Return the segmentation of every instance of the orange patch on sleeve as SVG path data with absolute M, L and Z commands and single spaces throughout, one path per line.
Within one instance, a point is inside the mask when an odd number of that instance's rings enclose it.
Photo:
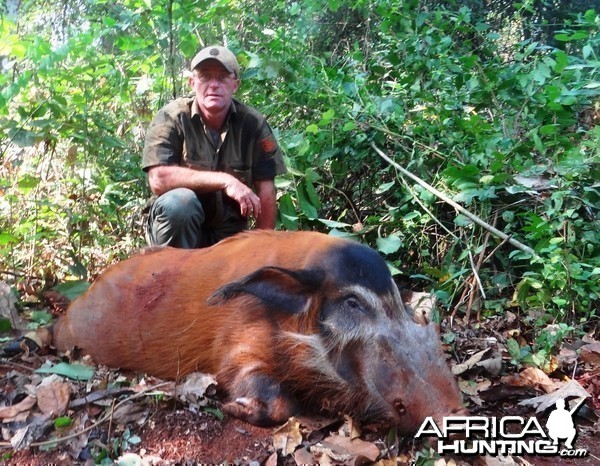
M 260 142 L 261 147 L 264 152 L 267 153 L 275 152 L 277 150 L 278 146 L 273 136 L 269 136 L 269 137 L 262 139 Z

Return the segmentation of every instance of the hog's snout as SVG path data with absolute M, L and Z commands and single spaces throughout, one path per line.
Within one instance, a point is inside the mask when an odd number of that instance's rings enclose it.
M 370 364 L 372 368 L 372 386 L 377 393 L 375 394 L 382 402 L 380 415 L 388 418 L 390 423 L 395 424 L 400 432 L 408 433 L 416 431 L 428 415 L 438 419 L 465 411 L 457 384 L 449 369 L 440 347 L 438 335 L 433 326 L 422 326 L 411 321 L 405 321 L 391 327 L 389 332 L 380 335 L 373 343 Z

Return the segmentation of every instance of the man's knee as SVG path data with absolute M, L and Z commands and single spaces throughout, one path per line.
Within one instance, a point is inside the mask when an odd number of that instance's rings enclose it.
M 149 245 L 154 246 L 162 246 L 167 245 L 184 248 L 196 248 L 202 244 L 202 225 L 205 219 L 203 207 L 201 202 L 193 191 L 186 188 L 177 188 L 162 195 L 156 199 L 151 209 L 146 230 L 146 238 Z
M 204 220 L 204 211 L 202 205 L 195 192 L 186 188 L 176 188 L 165 193 L 157 198 L 152 208 L 152 216 L 156 220 L 160 220 L 179 225 L 190 222 L 198 224 L 202 224 Z

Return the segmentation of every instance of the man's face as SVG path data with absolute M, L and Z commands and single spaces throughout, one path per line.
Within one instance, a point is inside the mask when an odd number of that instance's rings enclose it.
M 203 112 L 208 116 L 213 113 L 217 113 L 228 109 L 231 103 L 232 97 L 238 89 L 239 81 L 232 73 L 228 72 L 217 60 L 207 60 L 194 70 L 189 80 L 190 86 L 195 93 L 199 105 Z

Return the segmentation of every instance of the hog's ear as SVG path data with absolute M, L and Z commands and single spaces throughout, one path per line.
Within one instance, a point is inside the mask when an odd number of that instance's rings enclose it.
M 216 290 L 208 299 L 208 303 L 212 305 L 220 304 L 228 300 L 244 294 L 249 294 L 261 300 L 263 304 L 270 308 L 293 314 L 301 312 L 305 307 L 311 295 L 315 294 L 322 285 L 326 273 L 321 269 L 314 269 L 292 270 L 276 267 L 264 267 L 250 274 L 238 281 L 230 283 Z

